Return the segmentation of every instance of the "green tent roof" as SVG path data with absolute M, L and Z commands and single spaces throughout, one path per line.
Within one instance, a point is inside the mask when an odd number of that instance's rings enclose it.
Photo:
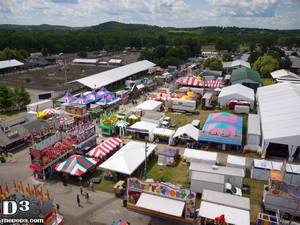
M 252 80 L 258 83 L 262 83 L 261 82 L 260 74 L 256 71 L 249 68 L 243 67 L 241 68 L 239 68 L 232 71 L 231 78 L 231 82 L 239 80 L 248 79 Z

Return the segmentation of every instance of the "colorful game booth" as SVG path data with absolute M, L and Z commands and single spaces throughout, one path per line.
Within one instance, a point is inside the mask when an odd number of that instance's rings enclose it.
M 178 79 L 177 79 L 176 83 L 181 86 L 197 87 L 202 88 L 209 88 L 214 89 L 219 88 L 223 88 L 224 85 L 222 81 L 218 80 L 210 80 L 206 81 L 201 78 L 202 77 L 190 76 L 185 76 L 187 77 L 182 77 Z
M 195 217 L 195 211 L 196 193 L 192 192 L 187 189 L 181 188 L 171 184 L 155 182 L 144 182 L 136 178 L 131 177 L 127 181 L 127 196 L 128 200 L 127 207 L 132 210 L 149 215 L 163 218 L 172 221 L 180 222 L 188 224 L 192 224 Z
M 218 113 L 213 113 L 209 114 L 207 119 L 204 125 L 202 130 L 199 135 L 199 141 L 204 142 L 222 144 L 222 149 L 225 150 L 227 146 L 235 146 L 239 147 L 242 143 L 242 136 L 243 118 L 234 114 L 226 112 L 222 112 Z
M 49 178 L 54 175 L 54 168 L 57 163 L 67 157 L 73 152 L 73 145 L 75 141 L 71 136 L 66 136 L 59 132 L 38 143 L 36 143 L 30 147 L 29 152 L 30 150 L 31 164 L 28 166 L 33 170 L 34 178 L 41 179 L 45 180 Z

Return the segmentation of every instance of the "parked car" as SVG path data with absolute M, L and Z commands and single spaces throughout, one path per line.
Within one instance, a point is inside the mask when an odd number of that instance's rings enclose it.
M 225 183 L 225 192 L 228 193 L 239 196 L 242 196 L 242 190 L 239 188 L 235 187 L 230 183 Z

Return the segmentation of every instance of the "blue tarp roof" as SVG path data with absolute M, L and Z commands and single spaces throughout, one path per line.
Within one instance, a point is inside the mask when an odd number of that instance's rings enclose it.
M 234 114 L 229 113 L 225 112 L 222 112 L 218 113 L 211 113 L 208 117 L 199 136 L 199 141 L 216 143 L 234 145 L 240 146 L 242 141 L 242 136 L 243 118 Z M 229 135 L 221 135 L 227 133 Z M 216 133 L 220 133 L 221 134 L 216 134 Z

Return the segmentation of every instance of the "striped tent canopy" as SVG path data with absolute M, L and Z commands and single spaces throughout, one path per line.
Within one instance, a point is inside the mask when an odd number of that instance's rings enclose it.
M 211 88 L 222 88 L 223 86 L 223 82 L 218 80 L 210 80 L 206 81 L 202 80 L 197 77 L 193 76 L 186 76 L 188 77 L 183 77 L 178 79 L 176 82 L 181 85 L 186 86 L 200 87 Z
M 72 155 L 65 161 L 61 163 L 57 164 L 57 165 L 55 168 L 56 171 L 66 173 L 73 176 L 80 176 L 84 174 L 90 169 L 96 166 L 99 160 L 97 159 L 86 157 L 79 155 Z
M 57 111 L 57 109 L 53 108 L 46 108 L 48 109 L 44 109 L 42 112 L 46 114 L 48 116 L 50 116 L 56 113 Z
M 86 156 L 97 158 L 102 158 L 104 157 L 112 151 L 118 147 L 119 147 L 122 142 L 122 140 L 116 137 L 112 137 L 108 139 L 107 139 L 103 142 L 97 146 L 93 149 L 86 153 Z

